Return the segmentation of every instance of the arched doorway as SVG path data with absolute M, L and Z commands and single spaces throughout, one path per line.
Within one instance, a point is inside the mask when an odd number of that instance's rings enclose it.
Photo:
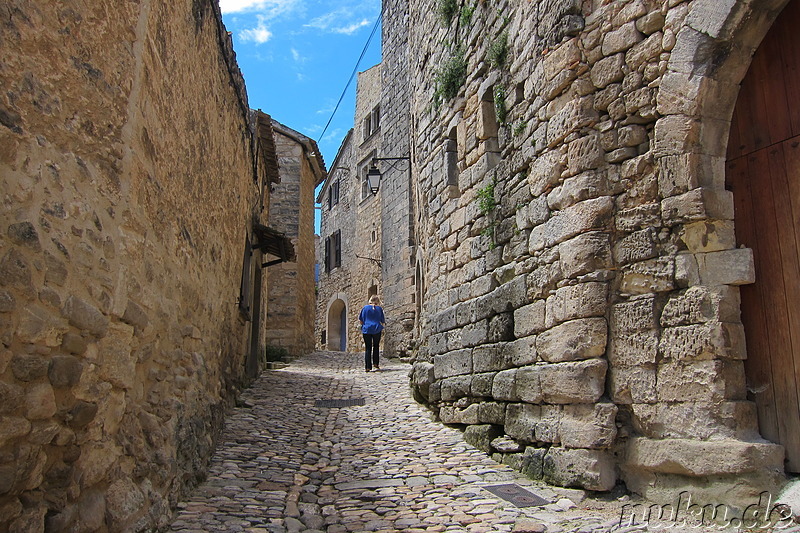
M 347 306 L 343 300 L 337 299 L 329 306 L 327 322 L 327 346 L 329 350 L 342 351 L 346 351 L 347 341 Z
M 755 254 L 756 284 L 741 287 L 742 321 L 746 330 L 748 358 L 745 362 L 749 397 L 756 402 L 761 435 L 786 447 L 787 471 L 800 472 L 800 34 L 797 23 L 800 19 L 800 0 L 791 0 L 782 12 L 756 52 L 749 70 L 742 83 L 732 121 L 727 157 L 726 186 L 734 195 L 737 245 L 751 248 Z

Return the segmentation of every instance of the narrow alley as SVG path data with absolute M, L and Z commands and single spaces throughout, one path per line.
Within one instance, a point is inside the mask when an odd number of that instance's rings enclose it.
M 431 420 L 431 414 L 409 396 L 406 364 L 389 361 L 379 372 L 363 373 L 361 354 L 318 352 L 296 361 L 285 369 L 265 372 L 251 389 L 241 395 L 245 405 L 234 410 L 227 419 L 223 444 L 217 450 L 207 480 L 180 504 L 171 531 L 182 532 L 349 532 L 370 531 L 559 532 L 644 531 L 645 525 L 619 527 L 619 518 L 628 496 L 595 501 L 582 491 L 548 487 L 527 479 L 464 442 L 460 432 Z M 527 489 L 550 502 L 539 506 L 523 506 L 532 503 L 524 494 L 517 506 L 493 495 L 486 488 L 500 485 Z M 337 401 L 359 404 L 363 398 L 363 405 L 327 407 Z

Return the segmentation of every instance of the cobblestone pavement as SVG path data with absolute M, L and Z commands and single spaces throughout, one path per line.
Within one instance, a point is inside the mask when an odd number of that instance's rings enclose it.
M 388 360 L 379 372 L 364 373 L 362 355 L 336 352 L 318 352 L 305 357 L 280 370 L 266 372 L 241 398 L 250 406 L 235 409 L 226 421 L 224 440 L 214 457 L 208 478 L 178 509 L 171 531 L 182 532 L 315 532 L 338 533 L 375 531 L 486 532 L 618 532 L 647 531 L 645 526 L 618 525 L 625 498 L 588 499 L 583 491 L 552 488 L 527 479 L 464 442 L 460 432 L 432 420 L 430 412 L 410 398 L 407 365 Z M 513 482 L 552 502 L 539 507 L 518 507 L 493 495 L 484 487 Z M 318 400 L 353 399 L 363 398 L 366 405 L 337 408 L 314 406 Z

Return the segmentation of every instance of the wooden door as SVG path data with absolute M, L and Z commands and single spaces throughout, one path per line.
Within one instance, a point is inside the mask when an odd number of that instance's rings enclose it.
M 748 73 L 743 81 L 733 118 L 729 143 L 726 180 L 728 189 L 734 193 L 737 244 L 753 249 L 755 258 L 756 284 L 741 287 L 742 317 L 746 333 L 748 358 L 745 362 L 749 396 L 757 405 L 760 431 L 765 438 L 786 446 L 787 471 L 800 472 L 800 24 L 800 0 L 791 0 L 779 17 L 756 53 Z

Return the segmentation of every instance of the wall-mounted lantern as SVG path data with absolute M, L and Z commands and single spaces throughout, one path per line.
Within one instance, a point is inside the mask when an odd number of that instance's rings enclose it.
M 381 172 L 377 167 L 377 161 L 408 161 L 409 175 L 411 171 L 410 156 L 406 156 L 404 157 L 372 158 L 371 165 L 367 173 L 367 179 L 369 188 L 372 194 L 377 194 L 379 189 L 382 176 Z

